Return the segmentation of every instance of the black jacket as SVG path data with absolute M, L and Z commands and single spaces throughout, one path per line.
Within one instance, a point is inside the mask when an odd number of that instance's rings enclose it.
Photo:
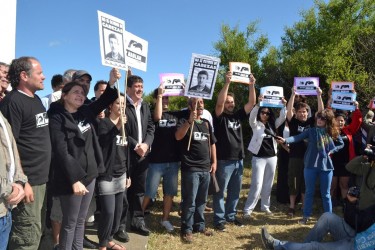
M 53 178 L 52 182 L 54 195 L 73 194 L 72 186 L 75 182 L 80 181 L 85 185 L 87 185 L 98 176 L 98 173 L 104 172 L 104 166 L 102 152 L 98 141 L 98 137 L 95 130 L 96 116 L 111 103 L 117 99 L 117 90 L 108 87 L 99 100 L 88 105 L 83 105 L 78 109 L 77 113 L 80 117 L 84 117 L 91 128 L 92 137 L 90 142 L 93 146 L 86 151 L 85 147 L 86 143 L 85 139 L 71 113 L 68 112 L 60 102 L 52 103 L 48 112 L 50 133 L 52 148 L 52 164 Z M 84 153 L 86 156 L 85 164 L 82 164 L 82 156 Z
M 136 113 L 134 106 L 127 100 L 127 104 L 125 112 L 127 116 L 127 122 L 125 126 L 126 130 L 126 134 L 128 142 L 128 146 L 131 153 L 131 161 L 135 160 L 138 161 L 142 160 L 134 151 L 134 149 L 138 143 L 138 129 Z M 140 113 L 141 112 L 142 136 L 142 143 L 148 144 L 150 150 L 154 137 L 154 133 L 155 129 L 150 110 L 148 103 L 142 101 Z

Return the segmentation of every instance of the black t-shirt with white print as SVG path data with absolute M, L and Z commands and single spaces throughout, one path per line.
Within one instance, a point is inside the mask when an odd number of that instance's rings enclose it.
M 188 152 L 188 147 L 191 128 L 191 125 L 185 136 L 182 140 L 178 141 L 181 157 L 181 170 L 184 171 L 198 172 L 201 171 L 210 171 L 211 165 L 211 160 L 210 155 L 211 145 L 216 143 L 216 139 L 212 132 L 211 126 L 207 120 L 202 119 L 200 123 L 196 121 L 194 122 L 193 131 L 191 138 L 190 147 Z M 177 127 L 178 128 L 183 125 L 187 119 L 183 118 L 179 120 Z
M 32 97 L 13 89 L 0 103 L 0 109 L 2 113 L 7 119 L 11 126 L 13 134 L 17 144 L 23 170 L 28 178 L 28 182 L 32 185 L 38 185 L 45 184 L 48 180 L 51 158 L 51 146 L 49 130 L 49 120 L 45 109 L 40 99 L 37 95 Z
M 177 126 L 179 119 L 187 117 L 188 113 L 187 111 L 171 111 L 169 112 L 163 112 L 161 119 L 157 122 L 155 122 L 155 128 L 154 139 L 149 157 L 151 163 L 159 163 L 176 162 L 180 161 L 180 160 L 177 142 L 175 138 L 175 134 Z
M 314 126 L 315 120 L 313 116 L 308 118 L 305 122 L 302 122 L 297 119 L 296 119 L 294 115 L 290 121 L 288 121 L 288 123 L 290 132 L 290 136 L 294 136 L 299 134 L 303 132 L 305 130 Z M 290 148 L 289 157 L 294 158 L 304 158 L 305 153 L 307 148 L 307 145 L 305 141 L 301 141 L 301 142 L 294 143 L 289 145 Z
M 214 133 L 217 139 L 216 147 L 217 155 L 217 160 L 239 160 L 245 158 L 243 147 L 243 143 L 241 121 L 246 120 L 248 116 L 243 108 L 242 108 L 232 114 L 222 113 L 220 116 L 216 117 L 216 114 L 213 118 L 214 128 Z

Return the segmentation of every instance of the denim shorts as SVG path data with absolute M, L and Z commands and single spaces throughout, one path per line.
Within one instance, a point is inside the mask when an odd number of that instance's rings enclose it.
M 121 176 L 116 178 L 112 178 L 112 180 L 110 181 L 101 180 L 97 182 L 98 190 L 98 195 L 111 195 L 126 191 L 125 190 L 126 180 L 126 173 L 125 173 Z
M 155 198 L 159 184 L 162 178 L 163 180 L 162 182 L 163 186 L 163 194 L 170 196 L 176 196 L 177 194 L 178 178 L 179 162 L 170 162 L 168 163 L 149 163 L 149 166 L 146 179 L 146 187 L 145 196 L 150 197 L 151 199 Z

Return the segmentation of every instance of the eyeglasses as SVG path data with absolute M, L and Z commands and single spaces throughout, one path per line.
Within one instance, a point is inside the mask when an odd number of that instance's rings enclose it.
M 328 119 L 320 114 L 318 116 L 317 114 L 317 119 L 319 119 L 325 121 Z
M 261 114 L 264 115 L 269 116 L 270 114 L 270 112 L 261 111 Z

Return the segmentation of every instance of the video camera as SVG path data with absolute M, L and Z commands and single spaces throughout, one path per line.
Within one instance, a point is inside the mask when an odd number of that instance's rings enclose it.
M 368 157 L 368 161 L 371 162 L 375 161 L 375 146 L 370 146 L 370 148 L 365 148 L 363 152 L 363 156 L 364 155 Z

